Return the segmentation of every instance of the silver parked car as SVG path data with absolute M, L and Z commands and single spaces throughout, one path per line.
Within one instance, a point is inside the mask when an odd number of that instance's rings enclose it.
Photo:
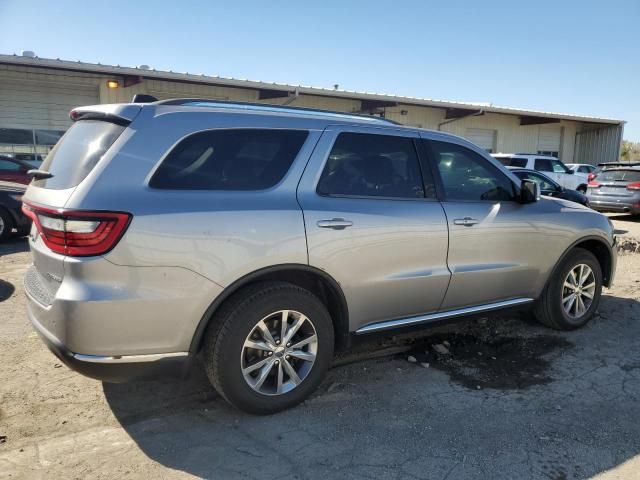
M 618 212 L 629 213 L 633 215 L 640 215 L 640 166 L 634 167 L 619 167 L 606 169 L 599 173 L 597 177 L 590 181 L 587 193 L 590 202 L 593 208 L 599 211 Z
M 301 109 L 185 99 L 155 102 L 85 107 L 72 111 L 74 123 L 45 160 L 24 196 L 24 209 L 35 223 L 29 240 L 34 260 L 25 278 L 30 321 L 51 350 L 70 367 L 95 378 L 116 382 L 185 366 L 200 353 L 211 383 L 230 403 L 246 411 L 263 414 L 289 408 L 309 396 L 324 377 L 335 350 L 348 348 L 351 337 L 506 308 L 532 306 L 541 323 L 563 331 L 581 327 L 594 316 L 603 287 L 612 284 L 616 263 L 614 230 L 606 217 L 573 202 L 539 197 L 537 184 L 518 179 L 484 151 L 460 137 L 403 126 L 379 118 Z

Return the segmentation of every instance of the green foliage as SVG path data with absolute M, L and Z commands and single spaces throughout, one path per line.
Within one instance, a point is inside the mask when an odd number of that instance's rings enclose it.
M 640 161 L 640 142 L 634 142 L 623 140 L 622 145 L 620 157 L 621 161 Z

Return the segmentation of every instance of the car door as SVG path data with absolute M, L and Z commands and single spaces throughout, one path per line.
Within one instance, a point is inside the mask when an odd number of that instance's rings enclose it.
M 433 180 L 429 172 L 421 172 L 417 148 L 419 134 L 400 129 L 350 126 L 331 126 L 325 130 L 306 168 L 298 188 L 298 200 L 303 210 L 308 244 L 309 263 L 331 275 L 340 285 L 347 300 L 351 330 L 356 330 L 366 324 L 438 311 L 451 277 L 446 265 L 448 238 L 447 225 L 443 208 L 437 200 Z
M 536 212 L 544 209 L 541 202 L 522 204 L 516 201 L 518 185 L 492 161 L 464 141 L 430 139 L 426 142 L 443 206 L 448 220 L 450 240 L 448 254 L 448 266 L 452 274 L 451 281 L 441 308 L 444 311 L 505 301 L 525 302 L 534 295 L 545 253 L 545 234 L 536 221 Z

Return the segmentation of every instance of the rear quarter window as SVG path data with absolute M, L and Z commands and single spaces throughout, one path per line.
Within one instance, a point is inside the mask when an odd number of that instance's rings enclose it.
M 83 120 L 74 123 L 56 144 L 39 168 L 52 174 L 51 178 L 35 180 L 32 184 L 38 187 L 53 189 L 65 189 L 75 187 L 86 177 L 123 131 L 126 127 L 103 121 Z
M 150 187 L 161 189 L 194 190 L 263 190 L 275 186 L 287 173 L 308 135 L 308 131 L 289 130 L 246 129 L 233 129 L 229 130 L 214 130 L 195 133 L 181 141 L 164 159 L 150 181 Z

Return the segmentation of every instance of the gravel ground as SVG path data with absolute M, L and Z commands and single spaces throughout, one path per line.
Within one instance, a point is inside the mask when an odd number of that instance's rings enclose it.
M 24 239 L 0 246 L 0 478 L 257 478 L 448 478 L 542 478 L 558 480 L 574 478 L 640 479 L 640 254 L 621 255 L 614 289 L 606 290 L 598 316 L 585 329 L 567 334 L 547 330 L 533 323 L 525 313 L 494 316 L 431 329 L 419 335 L 377 338 L 357 347 L 355 352 L 338 358 L 326 381 L 312 398 L 295 409 L 269 417 L 252 417 L 233 410 L 212 391 L 200 371 L 183 381 L 143 382 L 115 385 L 87 379 L 65 368 L 43 345 L 26 321 L 22 276 L 29 260 Z M 615 227 L 640 237 L 640 221 L 616 215 Z

